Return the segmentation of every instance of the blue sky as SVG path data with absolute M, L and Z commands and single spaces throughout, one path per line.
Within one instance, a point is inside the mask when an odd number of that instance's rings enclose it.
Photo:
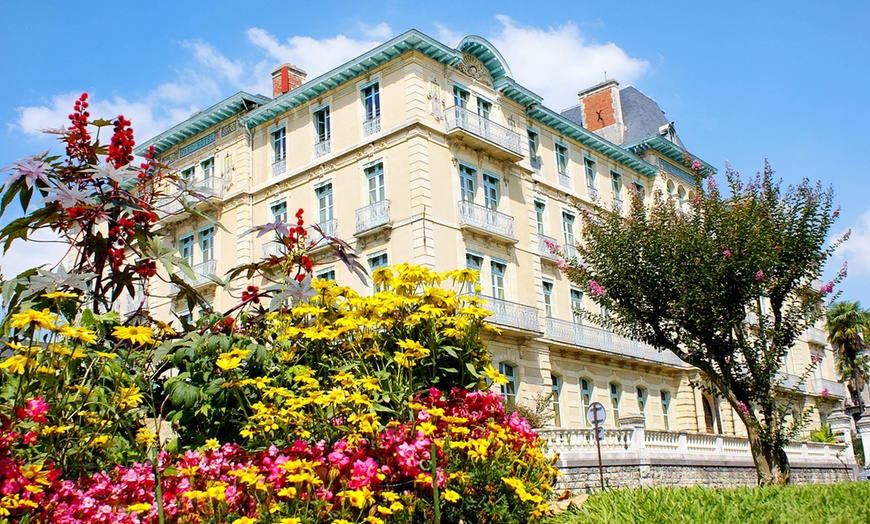
M 821 2 L 543 2 L 455 2 L 301 3 L 273 1 L 269 2 L 73 2 L 67 1 L 17 2 L 5 7 L 0 27 L 0 62 L 6 75 L 0 86 L 0 166 L 58 145 L 36 131 L 65 125 L 74 99 L 85 90 L 91 95 L 92 114 L 110 118 L 122 113 L 132 121 L 140 142 L 239 90 L 270 94 L 269 74 L 274 67 L 289 60 L 306 70 L 311 78 L 412 27 L 452 45 L 468 33 L 486 37 L 503 53 L 517 81 L 543 96 L 545 104 L 557 111 L 576 103 L 576 92 L 608 77 L 632 85 L 654 98 L 674 123 L 687 149 L 722 170 L 726 160 L 744 174 L 757 172 L 767 157 L 785 183 L 797 183 L 804 177 L 833 186 L 842 212 L 834 231 L 852 230 L 852 236 L 829 267 L 829 277 L 848 259 L 850 274 L 841 287 L 844 299 L 857 299 L 870 306 L 870 195 L 865 185 L 866 122 L 870 121 L 870 105 L 860 98 L 870 84 L 870 40 L 864 36 L 870 17 L 870 4 L 861 1 Z M 5 272 L 59 255 L 46 244 L 10 253 L 1 261 Z

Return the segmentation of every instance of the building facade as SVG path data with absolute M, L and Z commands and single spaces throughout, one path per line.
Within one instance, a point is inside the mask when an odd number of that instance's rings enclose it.
M 229 309 L 237 301 L 217 288 L 207 275 L 222 275 L 235 266 L 260 259 L 277 249 L 268 236 L 247 233 L 252 227 L 290 217 L 302 207 L 306 221 L 349 242 L 369 269 L 405 262 L 443 270 L 466 266 L 480 271 L 480 287 L 494 313 L 489 320 L 503 331 L 489 341 L 494 363 L 510 380 L 501 390 L 510 399 L 527 406 L 550 394 L 553 427 L 587 428 L 585 410 L 595 400 L 608 407 L 607 427 L 617 427 L 621 418 L 640 416 L 646 429 L 745 436 L 745 429 L 728 404 L 691 385 L 704 379 L 672 355 L 584 323 L 574 311 L 597 306 L 567 280 L 549 246 L 557 243 L 569 257 L 580 232 L 579 214 L 587 207 L 623 212 L 633 190 L 646 196 L 659 189 L 685 205 L 694 196 L 683 144 L 654 101 L 635 89 L 609 81 L 580 93 L 577 106 L 562 113 L 547 108 L 540 97 L 516 82 L 500 52 L 480 37 L 468 36 L 455 49 L 412 30 L 312 80 L 289 63 L 273 74 L 273 98 L 240 92 L 139 146 L 140 154 L 153 144 L 159 160 L 174 169 L 205 200 L 189 204 L 218 219 L 226 231 L 182 209 L 175 196 L 167 197 L 161 222 L 169 241 L 196 272 L 196 279 L 185 278 L 209 297 L 217 311 Z M 812 361 L 817 362 L 796 408 L 820 404 L 809 429 L 816 429 L 843 398 L 844 390 L 834 379 L 833 357 L 823 332 L 812 328 L 787 357 L 782 382 L 793 385 Z M 158 282 L 146 294 L 150 311 L 157 319 L 197 315 L 175 299 L 169 285 Z M 342 265 L 331 263 L 329 248 L 313 252 L 317 275 L 366 292 L 364 285 Z M 128 303 L 128 313 L 141 305 L 142 299 Z M 703 172 L 714 169 L 699 159 Z

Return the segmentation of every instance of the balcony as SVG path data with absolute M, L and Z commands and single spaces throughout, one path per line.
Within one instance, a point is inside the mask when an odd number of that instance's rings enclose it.
M 480 296 L 487 302 L 481 307 L 494 313 L 486 318 L 490 323 L 498 325 L 506 328 L 517 329 L 525 331 L 540 332 L 540 327 L 537 308 L 524 305 L 488 296 Z
M 140 311 L 147 312 L 149 309 L 149 297 L 141 294 L 141 289 L 138 297 L 126 297 L 123 304 L 123 313 L 128 316 Z
M 560 172 L 559 171 L 558 176 L 559 183 L 562 187 L 569 188 L 571 187 L 570 176 L 566 173 L 568 172 Z
M 584 347 L 603 352 L 634 359 L 647 361 L 662 365 L 674 367 L 681 367 L 685 365 L 679 358 L 669 351 L 659 351 L 647 344 L 620 336 L 600 328 L 582 325 L 549 317 L 546 320 L 546 337 L 555 341 Z
M 812 381 L 814 393 L 821 396 L 826 390 L 828 396 L 842 399 L 846 398 L 847 394 L 845 386 L 838 382 L 826 379 L 816 379 Z
M 306 229 L 310 251 L 316 251 L 329 245 L 329 243 L 323 241 L 325 237 L 335 236 L 337 232 L 337 219 L 332 219 L 317 223 L 317 225 L 322 232 L 322 234 L 316 230 L 313 226 Z
M 488 236 L 507 241 L 510 243 L 516 243 L 514 232 L 513 218 L 511 216 L 472 202 L 464 201 L 458 202 L 460 227 L 470 229 Z
M 562 252 L 566 261 L 569 261 L 578 258 L 578 251 L 576 246 L 572 243 L 567 243 L 560 248 Z
M 446 127 L 448 136 L 460 136 L 466 144 L 473 148 L 484 150 L 494 157 L 500 159 L 517 162 L 523 158 L 520 134 L 500 125 L 462 107 L 454 106 L 445 112 Z
M 381 131 L 380 115 L 363 122 L 363 128 L 364 136 L 369 136 L 373 134 L 377 133 Z
M 175 272 L 175 275 L 180 278 L 191 287 L 196 288 L 213 283 L 208 277 L 208 275 L 215 275 L 217 271 L 217 260 L 211 260 L 191 266 L 195 278 L 192 279 L 187 275 L 179 271 Z M 174 294 L 178 292 L 177 286 L 171 284 L 169 293 Z
M 559 261 L 558 250 L 562 248 L 559 245 L 557 240 L 553 238 L 544 235 L 538 234 L 538 251 L 542 258 L 555 262 Z M 552 245 L 555 250 L 550 250 Z
M 280 159 L 273 162 L 272 167 L 272 176 L 274 177 L 282 175 L 286 172 L 286 159 Z
M 268 259 L 274 256 L 277 257 L 282 257 L 286 254 L 285 250 L 285 246 L 279 242 L 275 241 L 271 241 L 262 245 L 261 248 L 262 259 Z
M 619 215 L 623 215 L 624 213 L 624 204 L 622 200 L 614 197 L 613 202 L 613 206 L 615 210 Z
M 355 214 L 356 216 L 355 237 L 368 233 L 372 233 L 391 226 L 392 225 L 391 214 L 391 200 L 385 199 L 356 210 Z
M 806 380 L 801 384 L 801 377 L 797 375 L 789 373 L 777 372 L 776 375 L 776 379 L 779 383 L 780 387 L 783 389 L 792 391 L 795 390 L 806 393 Z
M 327 154 L 331 152 L 330 140 L 323 140 L 315 144 L 315 158 L 318 158 Z
M 597 188 L 591 187 L 587 187 L 587 191 L 589 198 L 593 201 L 597 201 L 599 197 L 599 192 Z
M 161 214 L 161 219 L 168 221 L 174 217 L 178 219 L 184 218 L 183 207 L 181 199 L 184 198 L 189 207 L 202 203 L 196 197 L 179 194 L 176 188 L 172 188 L 175 192 L 175 194 L 160 197 L 157 202 L 157 207 Z M 224 195 L 226 180 L 219 177 L 209 177 L 205 179 L 187 182 L 187 189 L 193 193 L 197 193 L 203 196 L 208 200 L 215 199 L 222 199 Z
M 806 330 L 805 337 L 809 343 L 818 345 L 823 346 L 827 345 L 827 332 L 821 328 L 811 327 Z

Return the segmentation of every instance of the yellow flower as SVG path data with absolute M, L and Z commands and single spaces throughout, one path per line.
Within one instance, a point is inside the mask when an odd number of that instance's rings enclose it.
M 213 439 L 208 439 L 205 443 L 205 448 L 211 450 L 216 450 L 220 447 L 220 443 L 217 439 L 211 438 Z
M 128 512 L 141 512 L 150 511 L 152 505 L 149 503 L 139 503 L 135 504 L 129 505 L 126 508 Z
M 147 445 L 151 445 L 155 443 L 157 439 L 157 435 L 152 431 L 148 428 L 144 427 L 138 430 L 135 438 L 137 442 L 142 443 Z
M 455 491 L 450 489 L 446 489 L 443 493 L 444 500 L 450 503 L 455 503 L 460 499 L 460 495 Z
M 105 435 L 97 435 L 92 439 L 88 445 L 88 447 L 92 448 L 103 447 L 107 447 L 112 444 L 112 440 L 109 436 Z
M 250 350 L 233 349 L 232 351 L 223 353 L 220 354 L 216 364 L 219 368 L 225 371 L 236 369 L 241 365 L 242 359 L 246 358 L 250 351 Z
M 139 405 L 144 399 L 144 395 L 140 392 L 140 388 L 137 386 L 132 386 L 127 388 L 120 388 L 118 397 L 116 397 L 116 402 L 121 409 L 133 408 Z
M 44 294 L 42 296 L 49 299 L 68 298 L 76 298 L 79 296 L 75 293 L 64 292 L 58 291 Z
M 297 517 L 291 517 L 289 518 L 284 518 L 279 521 L 279 524 L 301 524 L 301 519 Z
M 257 520 L 253 518 L 247 517 L 241 517 L 239 518 L 234 520 L 232 524 L 253 524 L 257 522 Z
M 31 359 L 24 355 L 15 355 L 8 358 L 1 363 L 0 364 L 0 369 L 8 369 L 10 373 L 17 374 L 23 374 L 28 366 L 34 366 L 38 363 L 35 360 Z
M 484 368 L 483 372 L 488 379 L 498 384 L 503 385 L 507 383 L 508 381 L 507 377 L 497 370 L 492 367 L 491 363 Z
M 146 326 L 116 326 L 113 331 L 113 336 L 122 340 L 128 340 L 132 343 L 146 344 L 145 343 L 151 344 L 155 343 L 153 330 Z
M 11 326 L 15 328 L 26 328 L 32 324 L 36 324 L 40 327 L 48 329 L 52 327 L 57 317 L 55 314 L 50 313 L 48 309 L 44 309 L 40 312 L 33 310 L 29 310 L 19 314 L 13 314 L 12 317 Z
M 107 359 L 112 360 L 118 357 L 119 356 L 115 353 L 109 353 L 98 351 L 94 351 L 95 354 L 99 356 Z
M 80 341 L 89 344 L 95 343 L 97 339 L 96 335 L 93 331 L 86 328 L 69 326 L 68 324 L 60 327 L 59 333 L 60 335 Z

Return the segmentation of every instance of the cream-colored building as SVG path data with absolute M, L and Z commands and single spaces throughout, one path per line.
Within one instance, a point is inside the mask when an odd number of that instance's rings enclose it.
M 741 435 L 746 432 L 728 404 L 691 386 L 702 378 L 672 355 L 579 322 L 573 309 L 596 306 L 566 279 L 546 244 L 556 242 L 570 255 L 579 227 L 578 212 L 593 205 L 620 211 L 633 190 L 649 196 L 658 188 L 684 203 L 694 195 L 681 141 L 654 101 L 630 86 L 623 88 L 610 81 L 580 93 L 579 105 L 561 114 L 546 107 L 541 98 L 516 82 L 500 52 L 484 39 L 470 35 L 453 48 L 412 30 L 312 80 L 290 64 L 277 69 L 273 77 L 274 98 L 238 93 L 139 146 L 139 154 L 153 144 L 160 160 L 179 172 L 208 201 L 196 205 L 219 220 L 227 232 L 169 203 L 161 224 L 172 244 L 198 273 L 193 283 L 211 298 L 217 311 L 229 309 L 237 301 L 217 289 L 205 275 L 222 275 L 235 266 L 257 260 L 276 248 L 267 237 L 244 232 L 279 218 L 292 221 L 296 209 L 304 208 L 306 221 L 348 241 L 369 268 L 404 262 L 445 270 L 464 266 L 480 269 L 482 290 L 495 314 L 489 319 L 504 331 L 490 342 L 494 361 L 511 380 L 503 392 L 523 404 L 534 405 L 536 398 L 554 392 L 555 426 L 586 427 L 585 408 L 596 400 L 607 406 L 609 427 L 627 415 L 642 415 L 648 429 Z M 842 399 L 843 387 L 834 381 L 833 356 L 822 331 L 812 329 L 787 358 L 784 382 L 795 382 L 813 358 L 820 359 L 799 400 L 808 406 L 820 399 L 822 418 Z M 324 249 L 315 253 L 316 273 L 366 292 L 364 285 Z M 147 303 L 155 317 L 188 316 L 186 303 L 173 302 L 169 286 L 156 285 Z

